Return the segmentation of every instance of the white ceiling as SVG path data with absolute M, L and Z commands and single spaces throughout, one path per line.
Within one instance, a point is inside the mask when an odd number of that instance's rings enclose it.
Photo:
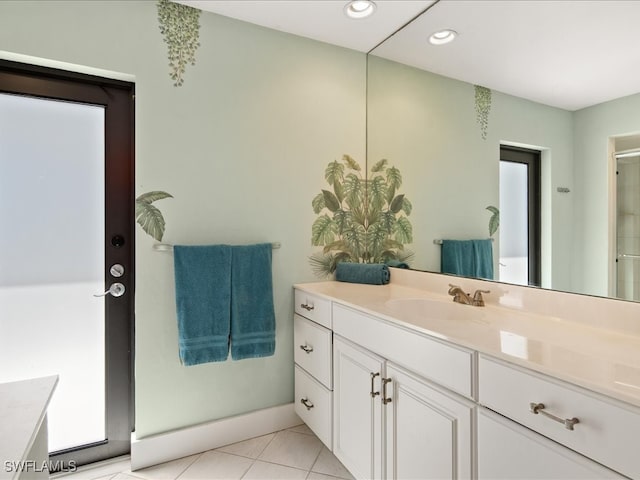
M 378 0 L 375 14 L 365 20 L 351 20 L 343 14 L 347 0 L 179 0 L 194 7 L 275 29 L 360 51 L 368 51 L 431 5 L 428 11 L 373 51 L 376 55 L 464 81 L 569 110 L 575 110 L 640 91 L 640 0 L 441 0 L 434 4 L 434 0 Z M 460 34 L 454 43 L 435 48 L 426 41 L 430 34 L 444 28 L 452 28 Z

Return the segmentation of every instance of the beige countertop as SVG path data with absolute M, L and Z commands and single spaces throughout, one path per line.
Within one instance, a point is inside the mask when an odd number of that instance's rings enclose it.
M 323 297 L 405 327 L 554 377 L 640 407 L 640 337 L 634 332 L 628 333 L 596 327 L 587 322 L 583 323 L 489 304 L 483 308 L 457 304 L 446 293 L 436 294 L 431 291 L 398 284 L 379 286 L 328 281 L 295 285 L 298 289 Z M 580 296 L 576 296 L 565 301 L 580 301 Z
M 58 375 L 6 383 L 0 383 L 0 458 L 3 463 L 0 467 L 0 479 L 10 479 L 17 478 L 21 472 L 19 462 L 27 460 L 36 461 L 27 457 L 35 441 L 46 414 L 46 410 L 58 381 Z M 32 474 L 35 468 L 42 469 L 40 462 L 28 465 Z M 9 466 L 3 462 L 10 462 Z

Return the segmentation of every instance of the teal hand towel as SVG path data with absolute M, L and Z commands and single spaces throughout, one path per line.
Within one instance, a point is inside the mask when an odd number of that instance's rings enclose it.
M 275 351 L 275 318 L 273 298 L 272 273 L 272 244 L 264 244 L 232 247 L 231 300 L 231 355 L 234 360 L 259 357 L 265 357 L 273 355 Z
M 336 280 L 343 282 L 367 284 L 382 285 L 389 283 L 390 278 L 390 274 L 388 266 L 384 264 L 371 264 L 357 263 L 341 262 L 337 264 L 335 274 Z
M 228 358 L 230 315 L 231 283 L 231 247 L 226 245 L 213 245 L 209 246 L 174 246 L 175 283 L 179 341 L 179 352 L 182 363 L 187 366 L 210 362 L 224 361 Z
M 493 248 L 491 239 L 482 239 L 480 240 L 443 240 L 441 251 L 441 272 L 458 275 L 478 278 L 493 279 Z
M 491 239 L 482 239 L 480 240 L 473 240 L 473 247 L 475 268 L 474 277 L 493 280 L 494 271 L 493 268 L 493 244 Z

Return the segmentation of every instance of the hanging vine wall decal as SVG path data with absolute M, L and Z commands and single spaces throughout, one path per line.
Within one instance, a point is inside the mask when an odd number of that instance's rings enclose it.
M 476 118 L 481 130 L 481 135 L 483 139 L 486 139 L 488 130 L 489 118 L 490 108 L 491 110 L 492 92 L 490 89 L 478 85 L 474 85 L 475 89 L 475 102 Z
M 182 86 L 187 64 L 195 65 L 195 52 L 200 45 L 199 40 L 199 21 L 201 10 L 166 0 L 158 0 L 157 5 L 160 31 L 168 48 L 168 55 L 170 71 L 169 75 L 174 82 L 174 86 Z

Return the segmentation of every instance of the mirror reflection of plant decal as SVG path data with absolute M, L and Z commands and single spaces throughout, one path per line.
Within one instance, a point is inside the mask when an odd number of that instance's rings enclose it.
M 319 276 L 327 276 L 333 273 L 338 262 L 381 263 L 391 260 L 407 261 L 414 253 L 404 249 L 404 244 L 412 243 L 412 226 L 408 218 L 411 212 L 412 205 L 405 195 L 397 193 L 402 183 L 402 179 L 399 169 L 389 165 L 387 160 L 381 160 L 372 167 L 368 179 L 363 179 L 360 165 L 350 155 L 343 155 L 342 160 L 329 163 L 325 171 L 325 178 L 332 190 L 322 190 L 312 201 L 313 212 L 319 215 L 312 226 L 312 245 L 324 247 L 323 251 L 311 255 L 310 262 L 315 274 Z
M 498 229 L 500 221 L 500 216 L 499 209 L 494 206 L 487 206 L 486 209 L 492 213 L 492 215 L 489 220 L 489 236 L 492 237 Z
M 476 118 L 481 130 L 481 135 L 483 139 L 486 139 L 488 130 L 489 118 L 490 108 L 491 110 L 492 92 L 490 89 L 478 85 L 474 85 L 475 89 L 475 104 Z
M 200 45 L 199 40 L 199 21 L 201 10 L 167 0 L 158 0 L 157 5 L 160 30 L 168 49 L 168 55 L 170 71 L 170 76 L 174 82 L 174 86 L 181 86 L 184 81 L 183 77 L 187 64 L 195 65 L 195 52 Z
M 135 200 L 135 213 L 136 221 L 146 233 L 158 241 L 162 241 L 165 229 L 165 220 L 160 210 L 151 203 L 166 198 L 173 198 L 172 195 L 162 191 L 152 191 L 141 195 Z

